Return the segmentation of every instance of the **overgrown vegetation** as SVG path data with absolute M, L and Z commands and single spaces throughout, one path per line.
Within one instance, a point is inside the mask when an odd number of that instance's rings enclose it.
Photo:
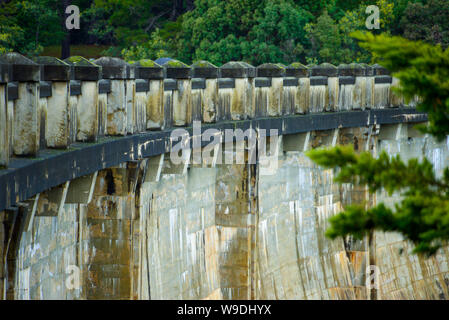
M 371 54 L 359 46 L 348 34 L 353 31 L 365 30 L 366 6 L 376 4 L 380 9 L 380 29 L 374 32 L 401 36 L 414 40 L 421 40 L 434 44 L 440 43 L 446 48 L 449 40 L 449 2 L 445 0 L 321 0 L 317 1 L 301 0 L 99 0 L 7 0 L 0 3 L 0 52 L 15 51 L 28 55 L 42 54 L 43 48 L 54 48 L 67 39 L 67 31 L 64 27 L 63 6 L 68 3 L 79 6 L 81 14 L 80 30 L 70 30 L 70 43 L 75 46 L 95 45 L 109 47 L 101 54 L 119 56 L 131 61 L 171 57 L 190 64 L 194 61 L 206 60 L 218 65 L 231 61 L 243 60 L 255 65 L 271 62 L 288 64 L 297 61 L 305 64 L 327 62 L 335 64 L 355 62 L 371 62 Z M 92 51 L 86 50 L 87 56 Z
M 368 186 L 370 192 L 374 193 L 382 189 L 391 194 L 396 192 L 402 196 L 394 208 L 389 208 L 381 202 L 372 208 L 366 208 L 364 204 L 357 204 L 346 207 L 344 211 L 330 219 L 331 226 L 327 231 L 327 235 L 332 238 L 351 235 L 359 239 L 375 230 L 399 232 L 407 239 L 413 242 L 415 246 L 414 252 L 429 255 L 436 253 L 449 239 L 449 167 L 445 168 L 442 177 L 436 177 L 432 164 L 427 159 L 421 160 L 411 159 L 406 163 L 401 160 L 399 156 L 390 157 L 384 150 L 377 159 L 368 152 L 356 153 L 351 146 L 340 146 L 329 149 L 315 149 L 308 153 L 311 159 L 321 166 L 334 169 L 337 173 L 336 181 L 340 183 L 349 183 Z M 443 50 L 442 47 L 391 36 L 354 33 L 355 38 L 361 40 L 361 47 L 368 49 L 380 63 L 392 71 L 394 76 L 400 79 L 401 86 L 398 90 L 409 100 L 417 94 L 420 98 L 417 109 L 428 113 L 429 125 L 419 128 L 423 131 L 429 133 L 438 140 L 446 139 L 449 134 L 449 49 Z

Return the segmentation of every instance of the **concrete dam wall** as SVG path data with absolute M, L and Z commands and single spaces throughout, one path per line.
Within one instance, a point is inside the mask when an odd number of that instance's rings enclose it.
M 449 161 L 449 139 L 438 143 L 416 131 L 412 124 L 426 121 L 426 115 L 418 112 L 390 90 L 395 81 L 381 66 L 354 65 L 284 66 L 267 64 L 255 68 L 243 62 L 233 62 L 218 68 L 205 62 L 189 67 L 173 60 L 162 67 L 147 60 L 130 65 L 116 58 L 102 58 L 93 62 L 76 57 L 64 62 L 53 58 L 33 62 L 14 53 L 0 57 L 0 143 L 1 149 L 0 192 L 0 292 L 3 299 L 370 299 L 370 288 L 366 286 L 367 267 L 377 268 L 377 299 L 447 299 L 449 295 L 448 249 L 444 248 L 431 260 L 408 254 L 412 247 L 397 234 L 376 233 L 372 244 L 351 239 L 330 240 L 324 236 L 329 217 L 338 213 L 346 204 L 366 201 L 371 204 L 383 201 L 392 206 L 400 197 L 396 195 L 370 194 L 362 187 L 334 184 L 332 171 L 317 167 L 304 153 L 311 148 L 350 144 L 358 151 L 370 151 L 374 156 L 384 149 L 403 158 L 428 157 L 440 174 Z M 175 144 L 172 133 L 177 128 L 185 128 L 190 135 L 188 143 L 196 138 L 192 121 L 201 121 L 200 136 L 213 127 L 221 140 L 212 151 L 213 163 L 193 162 L 196 150 L 205 151 L 208 143 L 190 144 L 186 162 L 175 165 L 169 156 Z M 278 137 L 268 134 L 267 153 L 277 161 L 274 171 L 250 159 L 249 138 L 226 140 L 225 129 L 254 129 L 259 141 L 263 130 L 278 129 Z M 236 162 L 238 144 L 243 145 L 243 163 Z M 219 161 L 233 156 L 232 164 Z

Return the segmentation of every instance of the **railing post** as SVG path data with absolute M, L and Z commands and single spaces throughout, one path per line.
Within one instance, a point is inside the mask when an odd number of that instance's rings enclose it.
M 260 98 L 264 99 L 264 95 L 259 91 L 266 91 L 267 111 L 267 116 L 279 116 L 284 113 L 282 112 L 283 100 L 283 82 L 285 74 L 285 66 L 277 64 L 267 63 L 258 66 L 256 71 L 257 75 L 254 84 L 256 110 L 261 103 Z M 268 89 L 263 90 L 263 87 L 267 87 Z
M 18 84 L 11 84 L 14 94 L 8 95 L 8 100 L 12 101 L 12 110 L 13 115 L 11 132 L 12 136 L 12 148 L 15 155 L 24 156 L 36 156 L 39 149 L 40 120 L 38 116 L 39 86 L 40 74 L 39 65 L 17 53 L 6 53 L 0 57 L 0 63 L 10 64 L 11 72 L 10 81 L 14 81 Z
M 334 65 L 327 63 L 323 63 L 318 66 L 316 65 L 310 67 L 310 104 L 311 112 L 336 111 L 338 104 L 338 69 Z
M 40 105 L 41 148 L 47 147 L 52 148 L 66 148 L 70 145 L 69 106 L 69 93 L 70 71 L 70 66 L 66 63 L 54 57 L 38 57 L 33 60 L 40 65 L 41 71 L 40 94 Z
M 231 61 L 220 67 L 221 77 L 224 78 L 232 78 L 234 82 L 234 87 L 232 91 L 226 90 L 219 92 L 219 113 L 224 115 L 223 119 L 238 120 L 242 120 L 255 117 L 255 106 L 253 92 L 254 78 L 256 74 L 256 69 L 248 63 Z M 225 86 L 225 82 L 223 82 L 223 86 L 219 85 L 224 89 L 228 89 L 232 86 Z M 232 80 L 226 80 L 231 84 Z
M 79 95 L 79 96 L 75 104 L 70 101 L 70 106 L 76 110 L 71 110 L 72 118 L 77 124 L 70 124 L 76 131 L 72 133 L 76 141 L 91 142 L 96 141 L 98 133 L 98 115 L 99 111 L 98 102 L 98 80 L 101 79 L 101 67 L 93 63 L 82 57 L 74 56 L 63 60 L 71 66 L 71 80 L 80 81 L 80 83 L 75 82 L 73 88 L 76 92 L 72 92 L 72 84 L 70 95 Z
M 348 64 L 342 64 L 338 66 L 339 86 L 339 96 L 338 107 L 339 111 L 365 109 L 366 101 L 366 69 L 359 65 L 355 63 Z
M 107 128 L 106 133 L 109 135 L 124 135 L 134 132 L 134 120 L 135 116 L 133 103 L 134 91 L 133 85 L 128 83 L 134 76 L 130 66 L 125 61 L 118 58 L 107 57 L 103 57 L 94 61 L 94 63 L 102 68 L 102 79 L 110 80 L 111 84 L 111 89 L 107 99 Z
M 310 82 L 308 69 L 300 63 L 293 63 L 285 68 L 285 77 L 283 80 L 283 95 L 282 106 L 283 114 L 304 114 L 308 112 L 309 108 L 309 100 Z
M 377 64 L 372 66 L 373 70 L 374 78 L 374 108 L 378 109 L 390 107 L 390 94 L 392 79 L 388 70 Z
M 219 68 L 207 61 L 199 61 L 199 62 L 192 64 L 192 91 L 191 95 L 192 117 L 193 121 L 198 120 L 207 123 L 211 123 L 216 121 L 218 105 L 218 86 Z
M 164 77 L 165 79 L 164 69 L 159 65 L 153 61 L 148 59 L 144 59 L 134 63 L 136 83 L 136 104 L 140 104 L 140 100 L 145 97 L 143 114 L 145 122 L 145 129 L 150 130 L 160 130 L 164 124 Z M 148 90 L 145 91 L 143 87 L 146 86 L 145 81 L 148 85 Z
M 191 70 L 189 66 L 177 60 L 169 60 L 162 64 L 165 69 L 167 80 L 175 80 L 175 87 L 172 91 L 172 97 L 171 101 L 173 120 L 173 126 L 185 126 L 190 124 L 192 120 L 191 103 Z

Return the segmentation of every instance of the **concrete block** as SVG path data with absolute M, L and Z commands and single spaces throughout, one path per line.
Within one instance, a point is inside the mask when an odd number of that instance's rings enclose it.
M 45 126 L 45 138 L 46 146 L 50 148 L 67 148 L 70 142 L 69 111 L 69 91 L 68 82 L 52 82 L 52 89 L 53 93 L 52 96 L 47 98 L 47 108 L 45 113 L 46 115 L 44 124 Z M 42 127 L 42 120 L 41 125 Z
M 25 82 L 38 82 L 40 79 L 40 69 L 39 65 L 35 63 L 31 60 L 19 54 L 14 52 L 6 53 L 0 56 L 0 64 L 4 64 L 9 65 L 8 70 L 8 82 L 12 81 Z M 2 74 L 6 74 L 6 68 L 1 68 L 3 69 Z
M 78 178 L 71 181 L 67 192 L 65 203 L 70 204 L 74 203 L 77 204 L 87 204 L 91 201 L 94 190 L 96 184 L 97 176 L 98 172 Z
M 53 216 L 51 217 L 59 216 L 64 208 L 64 206 L 70 182 L 68 181 L 62 185 L 55 187 L 44 192 L 40 194 L 37 206 L 36 216 Z
M 40 133 L 38 111 L 38 103 L 39 99 L 38 82 L 22 82 L 18 84 L 19 98 L 14 101 L 14 107 L 13 146 L 14 154 L 23 156 L 27 155 L 31 156 L 35 156 L 39 149 L 39 137 Z
M 192 121 L 191 98 L 191 80 L 179 79 L 177 82 L 177 90 L 173 90 L 173 126 L 183 126 L 190 125 Z
M 407 130 L 409 125 L 400 123 L 399 124 L 395 124 L 383 125 L 380 126 L 380 130 L 378 138 L 381 140 L 395 140 L 406 139 L 408 138 L 408 134 Z
M 308 150 L 309 149 L 310 137 L 310 132 L 305 132 L 307 133 L 303 133 L 288 135 L 284 135 L 283 138 L 283 150 L 284 152 L 295 151 L 304 152 Z
M 6 84 L 0 82 L 0 166 L 8 167 L 9 161 L 9 155 L 10 151 L 9 140 L 10 139 L 9 135 L 9 131 L 8 127 L 11 125 L 7 108 L 8 101 L 7 100 L 7 88 Z
M 174 95 L 174 91 L 172 90 L 167 90 L 167 80 L 171 80 L 173 79 L 168 79 L 164 81 L 163 113 L 163 123 L 162 130 L 170 128 L 173 126 L 173 115 Z
M 144 181 L 145 183 L 150 182 L 155 182 L 159 181 L 162 172 L 162 168 L 164 163 L 164 158 L 165 154 L 162 154 L 157 156 L 151 157 L 148 159 L 147 164 L 146 173 Z
M 232 61 L 225 64 L 220 67 L 221 77 L 224 78 L 254 78 L 256 75 L 256 68 L 247 63 L 239 61 Z
M 123 60 L 119 58 L 113 57 L 102 57 L 93 61 L 94 65 L 95 64 L 102 67 L 102 78 L 105 79 L 134 79 L 134 67 Z
M 111 91 L 107 98 L 107 135 L 126 135 L 127 131 L 127 106 L 126 89 L 126 85 L 124 80 L 111 80 Z
M 55 57 L 41 56 L 33 58 L 33 61 L 40 65 L 40 81 L 70 81 L 70 65 L 59 59 Z
M 120 196 L 124 196 L 128 195 L 129 191 L 129 174 L 128 169 L 124 168 L 113 167 L 99 171 L 98 174 L 97 181 L 95 185 L 94 196 L 105 196 L 109 195 Z
M 162 174 L 165 175 L 176 174 L 181 175 L 185 175 L 189 166 L 190 162 L 191 154 L 192 149 L 187 149 L 182 155 L 181 163 L 178 164 L 173 162 L 168 153 L 168 155 L 164 157 L 164 162 L 162 170 Z
M 77 110 L 77 141 L 88 142 L 94 142 L 97 140 L 98 130 L 98 82 L 90 81 L 83 81 L 81 85 L 82 91 L 82 95 L 80 95 L 78 99 Z
M 71 56 L 63 61 L 70 65 L 70 76 L 72 80 L 93 81 L 97 81 L 101 79 L 102 74 L 101 67 L 80 56 Z
M 137 115 L 137 111 L 135 103 L 135 81 L 133 80 L 127 80 L 125 81 L 126 89 L 125 88 L 126 96 L 126 116 L 127 126 L 126 131 L 128 134 L 132 134 L 137 131 L 138 124 L 136 123 L 138 122 Z
M 161 129 L 164 125 L 164 80 L 150 80 L 149 84 L 150 86 L 150 90 L 147 94 L 146 109 L 146 128 L 151 130 L 152 129 Z
M 163 67 L 153 61 L 149 59 L 143 59 L 134 63 L 133 65 L 135 69 L 135 78 L 138 79 L 159 80 L 163 80 L 165 77 L 165 71 Z

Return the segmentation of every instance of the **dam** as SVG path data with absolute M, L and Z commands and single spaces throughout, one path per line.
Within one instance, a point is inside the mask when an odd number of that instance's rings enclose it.
M 383 193 L 370 194 L 367 189 L 349 184 L 340 185 L 333 182 L 333 172 L 316 166 L 304 153 L 313 148 L 352 144 L 357 152 L 368 151 L 375 155 L 386 149 L 390 155 L 400 154 L 402 158 L 427 157 L 440 175 L 449 162 L 449 138 L 439 143 L 415 129 L 415 124 L 427 122 L 427 115 L 416 110 L 417 99 L 407 103 L 391 89 L 399 82 L 379 65 L 352 64 L 336 66 L 326 63 L 312 66 L 268 64 L 255 67 L 243 62 L 229 62 L 219 68 L 203 60 L 190 66 L 172 59 L 161 65 L 147 59 L 130 64 L 117 58 L 103 57 L 92 62 L 79 56 L 63 60 L 43 56 L 32 60 L 15 53 L 0 55 L 0 278 L 0 297 L 11 300 L 44 299 L 342 299 L 372 299 L 369 270 L 376 270 L 376 299 L 449 299 L 448 247 L 429 259 L 411 254 L 411 245 L 397 234 L 376 232 L 373 241 L 348 239 L 330 240 L 324 236 L 329 217 L 339 213 L 346 204 L 365 202 L 372 205 L 381 201 L 393 206 L 400 196 Z M 248 137 L 226 139 L 225 130 L 255 131 L 257 141 L 267 139 L 266 153 L 275 163 L 274 169 L 252 161 Z M 201 138 L 199 146 L 192 141 L 212 129 L 219 142 L 211 151 L 212 162 L 193 162 L 194 153 L 207 148 L 209 142 Z M 174 165 L 170 154 L 179 142 L 172 137 L 179 128 L 188 134 L 185 161 Z M 237 145 L 243 146 L 243 162 L 226 163 L 217 159 L 237 158 Z M 195 132 L 195 123 L 201 123 L 200 133 Z

